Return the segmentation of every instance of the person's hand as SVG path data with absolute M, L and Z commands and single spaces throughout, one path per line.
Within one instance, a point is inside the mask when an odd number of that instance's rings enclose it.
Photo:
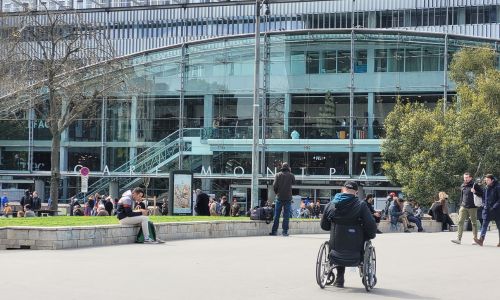
M 472 194 L 473 193 L 475 193 L 476 192 L 473 186 L 471 189 Z
M 142 215 L 147 216 L 148 216 L 149 212 L 149 211 L 145 209 L 141 209 Z
M 380 213 L 379 212 L 375 212 L 373 215 L 377 217 L 380 217 Z

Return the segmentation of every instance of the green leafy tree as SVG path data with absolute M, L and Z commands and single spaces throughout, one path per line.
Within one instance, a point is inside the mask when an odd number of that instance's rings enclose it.
M 457 199 L 458 187 L 461 181 L 461 175 L 465 172 L 471 172 L 478 176 L 488 173 L 499 174 L 500 166 L 500 123 L 498 102 L 500 97 L 500 72 L 495 69 L 495 53 L 487 49 L 465 49 L 456 54 L 451 65 L 450 77 L 457 82 L 457 99 L 444 113 L 439 109 L 443 106 L 438 103 L 435 108 L 430 108 L 418 103 L 404 104 L 399 101 L 385 121 L 387 137 L 382 146 L 382 151 L 385 161 L 383 167 L 391 181 L 402 186 L 405 193 L 429 204 L 439 191 L 446 191 L 453 199 Z
M 319 112 L 318 125 L 320 128 L 320 132 L 321 136 L 331 137 L 334 135 L 334 131 L 336 119 L 335 120 L 336 112 L 336 105 L 334 101 L 334 98 L 329 90 L 325 95 L 325 101 L 324 106 L 320 107 Z

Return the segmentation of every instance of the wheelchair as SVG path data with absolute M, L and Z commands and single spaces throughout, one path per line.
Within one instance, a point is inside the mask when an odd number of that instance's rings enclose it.
M 370 241 L 365 241 L 362 255 L 362 259 L 360 259 L 360 264 L 358 265 L 360 277 L 362 278 L 362 282 L 367 292 L 374 288 L 377 282 L 376 271 L 376 255 L 375 248 Z M 332 285 L 335 280 L 335 275 L 334 270 L 336 266 L 330 262 L 330 250 L 329 241 L 325 241 L 321 246 L 318 253 L 316 265 L 316 280 L 318 285 L 323 289 L 327 285 Z

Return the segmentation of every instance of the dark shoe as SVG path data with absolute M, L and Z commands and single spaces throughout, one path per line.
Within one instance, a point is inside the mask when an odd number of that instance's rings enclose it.
M 344 279 L 342 278 L 338 279 L 340 278 L 337 277 L 333 284 L 333 286 L 340 288 L 344 288 Z
M 408 228 L 412 229 L 413 228 L 416 226 L 412 225 L 408 225 Z
M 480 237 L 480 239 L 474 238 L 474 241 L 477 245 L 482 246 L 483 246 L 484 238 L 485 237 Z
M 384 232 L 381 232 L 378 228 L 376 232 L 378 234 L 382 234 Z
M 411 231 L 409 230 L 404 230 L 405 233 L 411 233 Z
M 497 247 L 500 247 L 500 243 L 499 244 L 498 242 Z
M 269 235 L 272 236 L 277 236 L 277 233 L 275 232 L 270 232 Z
M 426 231 L 422 228 L 423 229 L 418 229 L 418 232 L 422 232 Z
M 286 232 L 283 232 L 282 235 L 286 237 L 290 235 Z

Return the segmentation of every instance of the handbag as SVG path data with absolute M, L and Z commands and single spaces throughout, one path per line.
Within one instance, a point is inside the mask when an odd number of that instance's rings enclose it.
M 477 207 L 482 207 L 483 205 L 483 203 L 482 198 L 474 194 L 473 195 L 474 205 Z

